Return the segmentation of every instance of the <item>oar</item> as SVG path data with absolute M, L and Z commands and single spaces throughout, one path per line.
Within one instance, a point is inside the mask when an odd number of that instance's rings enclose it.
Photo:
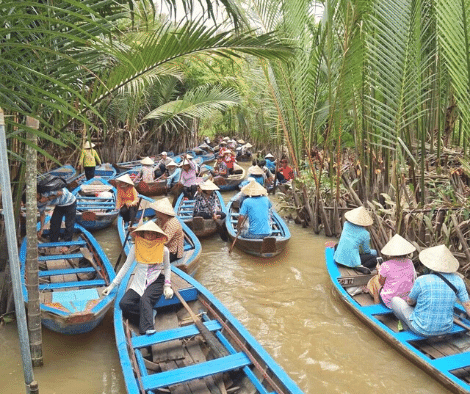
M 461 321 L 460 319 L 454 316 L 453 319 L 454 323 L 468 330 L 470 330 L 470 326 Z
M 223 357 L 229 355 L 228 350 L 220 344 L 213 333 L 208 330 L 201 320 L 192 310 L 186 302 L 179 292 L 177 288 L 173 287 L 174 292 L 177 297 L 180 301 L 189 314 L 198 329 L 210 347 L 214 354 L 218 358 Z
M 240 228 L 240 229 L 237 233 L 231 246 L 228 253 L 231 254 L 232 251 L 236 242 L 237 241 L 239 236 L 241 232 L 241 230 L 246 221 L 248 216 L 245 216 L 241 223 Z M 237 226 L 238 228 L 238 225 Z
M 125 247 L 126 244 L 130 234 L 129 228 L 128 229 L 128 230 L 124 241 L 122 247 L 121 251 L 114 267 L 116 273 L 117 272 L 118 272 L 120 267 L 120 263 Z M 139 199 L 137 206 L 137 212 L 138 212 L 142 198 L 142 195 Z M 135 220 L 135 217 L 130 226 L 128 227 L 131 227 L 132 226 Z M 142 212 L 142 217 L 144 213 L 145 212 Z

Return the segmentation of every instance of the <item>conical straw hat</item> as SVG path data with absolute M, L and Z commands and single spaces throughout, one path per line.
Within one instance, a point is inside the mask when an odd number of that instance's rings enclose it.
M 446 273 L 450 273 L 458 271 L 459 266 L 459 262 L 445 245 L 438 245 L 421 251 L 419 254 L 419 258 L 423 265 L 434 271 Z
M 177 166 L 177 163 L 172 160 L 167 164 L 166 163 L 166 167 L 173 166 Z
M 373 224 L 373 220 L 372 218 L 367 211 L 363 206 L 361 206 L 345 213 L 345 219 L 354 224 L 361 226 L 369 226 Z
M 270 153 L 269 153 L 264 157 L 267 158 L 274 158 L 274 156 Z
M 185 159 L 181 162 L 180 166 L 189 165 L 190 165 L 190 162 L 186 159 Z
M 176 216 L 176 213 L 173 208 L 172 205 L 168 199 L 169 198 L 165 198 L 158 200 L 151 204 L 150 203 L 150 208 L 151 208 L 158 212 L 171 216 Z
M 221 141 L 219 145 L 225 145 L 228 143 L 225 141 Z
M 207 180 L 199 185 L 199 187 L 203 190 L 219 190 L 219 187 L 212 182 L 212 181 L 208 179 L 209 180 Z
M 263 175 L 264 173 L 263 169 L 258 166 L 254 166 L 256 167 L 251 168 L 249 173 L 252 175 Z
M 242 144 L 246 143 L 245 142 L 243 139 L 239 139 L 237 142 L 237 143 Z
M 227 136 L 223 138 L 224 141 L 228 141 L 231 139 Z
M 165 151 L 161 152 L 161 155 L 167 155 L 167 153 L 168 152 Z
M 140 161 L 141 164 L 146 165 L 154 165 L 154 161 L 150 158 L 148 157 L 146 157 Z
M 132 180 L 128 174 L 124 174 L 114 180 L 121 182 L 134 186 L 134 184 Z
M 244 147 L 249 148 L 253 147 L 252 146 L 252 144 L 248 143 L 247 142 L 244 146 Z
M 416 249 L 412 244 L 398 234 L 395 234 L 386 245 L 382 248 L 381 253 L 388 256 L 403 256 L 414 252 Z
M 267 190 L 257 182 L 255 181 L 251 181 L 248 185 L 244 186 L 241 190 L 242 193 L 250 197 L 257 196 L 267 195 Z
M 166 237 L 166 241 L 168 241 L 169 237 L 168 236 L 154 221 L 150 220 L 140 226 L 133 231 L 132 233 L 135 237 L 135 233 L 139 231 L 151 231 L 156 232 Z
M 88 141 L 86 141 L 83 147 L 85 149 L 90 149 L 94 147 L 96 145 L 93 143 L 89 144 L 91 143 Z

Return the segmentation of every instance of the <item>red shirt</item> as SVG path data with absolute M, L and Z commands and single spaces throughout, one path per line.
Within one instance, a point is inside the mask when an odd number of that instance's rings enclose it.
M 235 161 L 235 156 L 231 155 L 224 155 L 223 161 L 226 163 L 228 169 L 234 168 L 233 167 L 233 165 Z
M 292 168 L 288 166 L 284 167 L 281 167 L 279 170 L 284 177 L 286 181 L 288 181 L 292 179 L 294 179 L 294 174 Z

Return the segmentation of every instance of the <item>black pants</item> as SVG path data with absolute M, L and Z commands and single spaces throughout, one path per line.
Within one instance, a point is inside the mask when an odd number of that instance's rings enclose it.
M 50 242 L 58 242 L 60 233 L 62 218 L 65 218 L 65 232 L 63 237 L 64 241 L 71 241 L 73 237 L 77 203 L 76 200 L 73 204 L 65 206 L 55 206 L 50 222 Z
M 163 273 L 161 273 L 155 282 L 146 288 L 142 297 L 137 292 L 132 289 L 127 290 L 120 302 L 119 305 L 123 313 L 123 316 L 127 318 L 132 322 L 139 325 L 139 331 L 141 335 L 146 333 L 147 330 L 154 329 L 153 312 L 153 308 L 160 297 L 163 293 L 164 277 Z
M 178 258 L 177 253 L 170 253 L 170 263 L 175 261 L 179 259 Z
M 161 176 L 166 173 L 166 165 L 162 163 L 162 164 L 159 165 L 158 168 L 156 168 L 154 172 L 155 178 L 159 178 Z
M 183 187 L 183 191 L 184 197 L 185 197 L 192 200 L 193 198 L 194 200 L 194 196 L 197 190 L 197 185 L 193 185 L 189 186 L 185 186 Z
M 85 177 L 86 175 L 86 180 L 88 180 L 92 179 L 95 175 L 95 166 L 91 167 L 84 167 Z
M 361 264 L 366 267 L 370 269 L 375 269 L 375 268 L 377 264 L 377 256 L 370 254 L 360 254 Z
M 195 212 L 194 215 L 195 216 L 203 217 L 205 219 L 211 219 L 212 217 L 212 215 L 210 213 L 201 211 L 197 211 L 199 212 Z M 220 214 L 220 219 L 225 219 L 226 215 L 225 213 L 221 211 L 217 211 L 216 214 L 217 215 L 219 216 Z
M 137 205 L 129 207 L 127 205 L 123 205 L 120 210 L 120 214 L 125 222 L 128 222 L 130 226 L 134 222 L 136 214 L 137 214 Z

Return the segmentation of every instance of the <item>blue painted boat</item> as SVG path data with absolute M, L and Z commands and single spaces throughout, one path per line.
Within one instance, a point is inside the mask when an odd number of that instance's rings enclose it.
M 95 167 L 95 178 L 99 177 L 108 180 L 113 178 L 116 176 L 117 172 L 113 165 L 109 163 L 104 163 Z M 71 192 L 87 180 L 86 179 L 85 173 L 81 173 L 71 178 L 67 182 L 67 187 Z
M 41 319 L 43 325 L 53 331 L 64 334 L 79 334 L 89 332 L 99 324 L 110 307 L 118 289 L 114 289 L 108 296 L 102 296 L 101 292 L 115 277 L 114 271 L 106 255 L 94 237 L 80 225 L 75 224 L 73 241 L 52 243 L 46 242 L 38 243 L 39 281 Z M 25 281 L 25 266 L 27 242 L 24 237 L 20 250 L 22 286 L 23 294 L 26 304 L 28 300 L 28 293 Z M 63 246 L 69 247 L 69 252 L 62 254 L 56 250 Z M 46 217 L 45 236 L 48 232 L 48 221 L 50 217 Z
M 286 223 L 273 208 L 271 216 L 271 228 L 272 232 L 271 236 L 260 239 L 252 239 L 239 236 L 236 241 L 235 246 L 247 253 L 260 257 L 272 257 L 281 253 L 286 247 L 291 235 Z M 227 204 L 226 226 L 229 237 L 232 242 L 237 235 L 238 211 L 238 199 L 241 193 L 237 193 Z
M 235 174 L 227 176 L 229 177 L 215 176 L 212 180 L 219 188 L 221 192 L 238 190 L 239 185 L 245 178 L 246 174 L 246 170 L 234 163 L 234 169 L 238 172 Z
M 128 394 L 155 393 L 219 393 L 224 392 L 273 394 L 277 393 L 290 394 L 302 394 L 301 390 L 233 315 L 202 285 L 176 267 L 172 267 L 172 287 L 178 289 L 180 296 L 186 303 L 188 310 L 176 295 L 169 299 L 161 298 L 155 306 L 156 313 L 155 324 L 156 334 L 138 336 L 136 329 L 124 320 L 118 304 L 126 290 L 130 277 L 130 270 L 119 288 L 114 310 L 115 338 Z M 188 311 L 189 307 L 193 311 L 192 316 Z
M 58 176 L 62 178 L 66 181 L 67 181 L 75 176 L 76 176 L 76 172 L 75 168 L 71 165 L 63 165 L 63 166 L 53 169 L 47 172 L 47 174 Z
M 214 234 L 218 229 L 217 225 L 213 219 L 205 219 L 201 217 L 193 217 L 194 210 L 195 200 L 190 200 L 184 199 L 184 195 L 181 193 L 177 201 L 175 206 L 175 210 L 179 218 L 181 218 L 195 234 L 199 238 L 208 237 Z M 224 202 L 222 196 L 219 191 L 214 191 L 221 207 L 221 211 L 226 214 L 226 207 Z
M 199 266 L 199 259 L 202 249 L 200 241 L 187 225 L 179 218 L 178 219 L 182 226 L 184 234 L 184 251 L 183 258 L 172 262 L 173 265 L 192 276 L 194 276 Z M 155 200 L 144 196 L 138 196 L 142 198 L 140 206 L 141 209 L 136 216 L 136 220 L 139 220 L 142 214 L 144 215 L 144 221 L 148 218 L 152 218 L 154 221 L 155 211 L 147 206 Z M 121 216 L 118 216 L 118 230 L 121 242 L 124 242 L 127 234 L 127 223 L 125 224 Z M 125 252 L 128 253 L 132 244 L 132 237 L 128 237 L 128 240 L 125 246 Z
M 187 153 L 191 155 L 195 159 L 200 159 L 202 163 L 200 164 L 216 160 L 215 159 L 215 153 L 213 152 L 208 152 L 202 149 L 197 149 L 195 150 L 188 150 Z
M 333 243 L 327 243 L 325 250 L 326 267 L 334 287 L 341 299 L 351 310 L 357 316 L 374 331 L 418 366 L 450 390 L 457 393 L 470 393 L 470 338 L 467 333 L 470 328 L 470 322 L 462 306 L 456 303 L 454 310 L 456 316 L 462 325 L 467 325 L 467 329 L 455 323 L 451 333 L 440 337 L 428 338 L 415 334 L 410 331 L 398 331 L 398 321 L 390 309 L 383 304 L 374 304 L 371 295 L 362 293 L 352 296 L 348 293 L 347 288 L 366 285 L 372 275 L 363 275 L 352 269 L 336 264 L 333 257 L 334 253 Z M 405 386 L 402 391 L 407 392 Z
M 119 212 L 116 208 L 116 189 L 104 179 L 95 177 L 85 182 L 71 192 L 77 197 L 77 209 L 76 222 L 88 230 L 99 230 L 110 226 L 118 216 Z

